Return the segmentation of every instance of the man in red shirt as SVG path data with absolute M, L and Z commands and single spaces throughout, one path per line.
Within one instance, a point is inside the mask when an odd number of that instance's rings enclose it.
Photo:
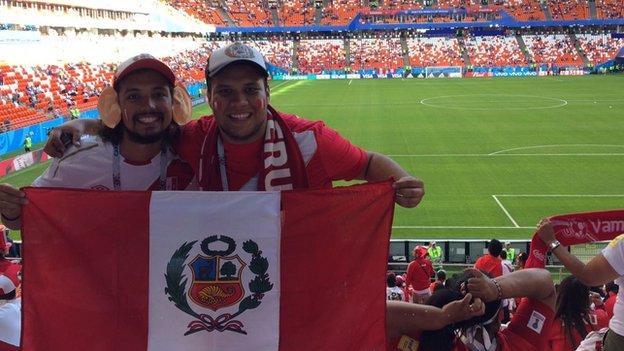
M 413 287 L 413 302 L 418 303 L 424 303 L 431 294 L 429 289 L 431 277 L 435 275 L 431 262 L 427 257 L 427 249 L 422 246 L 418 246 L 413 250 L 414 259 L 408 266 L 407 270 L 406 285 Z
M 485 272 L 493 278 L 497 277 L 502 275 L 502 261 L 500 257 L 502 250 L 502 243 L 496 239 L 492 239 L 488 244 L 488 253 L 480 257 L 475 263 L 474 268 L 478 269 Z

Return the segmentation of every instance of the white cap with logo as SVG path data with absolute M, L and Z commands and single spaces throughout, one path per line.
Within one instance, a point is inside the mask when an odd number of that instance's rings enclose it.
M 252 47 L 238 42 L 234 43 L 216 50 L 210 55 L 207 66 L 207 72 L 209 77 L 212 77 L 228 65 L 236 62 L 245 61 L 254 64 L 259 68 L 268 76 L 268 73 L 265 59 L 261 52 Z

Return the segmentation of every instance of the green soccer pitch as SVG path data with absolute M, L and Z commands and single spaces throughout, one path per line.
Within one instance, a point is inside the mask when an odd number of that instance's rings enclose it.
M 278 110 L 299 115 L 308 119 L 321 119 L 357 145 L 389 155 L 411 173 L 423 179 L 426 185 L 426 197 L 417 209 L 396 208 L 392 238 L 445 238 L 449 239 L 480 238 L 529 239 L 539 219 L 552 214 L 618 208 L 624 208 L 624 76 L 607 76 L 473 79 L 288 81 L 272 82 L 271 102 Z M 30 183 L 48 165 L 38 165 L 1 180 L 20 186 Z M 209 114 L 208 106 L 202 105 L 194 110 L 196 116 Z

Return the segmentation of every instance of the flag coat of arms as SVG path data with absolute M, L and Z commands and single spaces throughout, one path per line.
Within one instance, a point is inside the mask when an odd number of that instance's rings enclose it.
M 182 350 L 385 350 L 385 273 L 395 194 L 388 182 L 334 189 L 279 192 L 116 192 L 38 188 L 25 189 L 29 202 L 23 209 L 23 307 L 22 350 Z

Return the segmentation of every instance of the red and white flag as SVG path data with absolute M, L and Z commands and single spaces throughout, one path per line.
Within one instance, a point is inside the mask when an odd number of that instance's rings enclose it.
M 23 210 L 23 313 L 22 350 L 117 350 L 121 351 L 160 350 L 385 350 L 385 277 L 394 195 L 389 182 L 335 189 L 281 192 L 112 192 L 27 188 L 28 203 Z

